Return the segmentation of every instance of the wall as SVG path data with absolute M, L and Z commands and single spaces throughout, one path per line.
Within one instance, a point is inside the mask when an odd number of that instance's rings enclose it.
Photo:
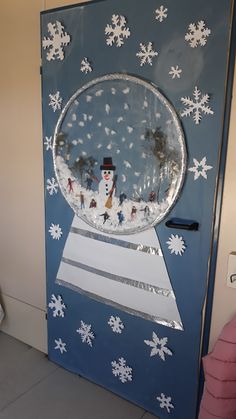
M 45 276 L 43 180 L 40 81 L 40 38 L 39 15 L 40 11 L 77 2 L 61 0 L 2 0 L 1 5 L 0 46 L 1 55 L 0 78 L 1 144 L 2 158 L 0 172 L 1 216 L 0 222 L 1 232 L 0 264 L 1 268 L 0 285 L 3 301 L 7 314 L 2 326 L 2 330 L 43 351 L 47 351 L 47 342 L 45 312 Z M 236 290 L 226 288 L 225 281 L 228 253 L 236 248 L 231 220 L 236 209 L 236 202 L 233 197 L 236 189 L 236 173 L 235 169 L 236 151 L 236 121 L 231 117 L 230 137 L 224 196 L 214 302 L 211 338 L 212 345 L 220 329 L 236 310 L 235 305 Z M 232 114 L 236 115 L 236 100 L 234 96 Z

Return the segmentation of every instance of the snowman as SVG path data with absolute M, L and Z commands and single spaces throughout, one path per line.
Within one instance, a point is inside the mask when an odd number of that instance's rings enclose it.
M 100 166 L 101 174 L 102 178 L 99 184 L 98 191 L 99 189 L 99 194 L 101 197 L 101 199 L 104 199 L 104 204 L 107 208 L 111 208 L 112 204 L 112 197 L 113 197 L 115 193 L 116 181 L 116 176 L 114 176 L 114 171 L 116 170 L 116 166 L 113 165 L 111 157 L 104 157 L 103 162 L 104 163 Z

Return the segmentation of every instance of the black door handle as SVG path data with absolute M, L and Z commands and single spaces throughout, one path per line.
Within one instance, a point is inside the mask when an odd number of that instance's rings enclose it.
M 169 228 L 182 229 L 192 231 L 198 231 L 199 225 L 199 223 L 191 220 L 186 220 L 175 218 L 169 220 L 164 224 Z

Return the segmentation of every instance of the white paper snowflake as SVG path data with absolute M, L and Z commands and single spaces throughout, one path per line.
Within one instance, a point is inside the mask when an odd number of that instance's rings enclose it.
M 136 56 L 140 58 L 140 66 L 142 66 L 147 63 L 147 64 L 152 65 L 152 59 L 157 56 L 158 56 L 158 52 L 154 51 L 152 42 L 150 42 L 147 44 L 140 43 L 140 50 L 137 54 L 136 52 Z
M 92 72 L 92 70 L 93 70 L 90 62 L 89 62 L 88 58 L 84 57 L 82 61 L 81 62 L 81 66 L 80 68 L 81 72 L 85 73 L 86 74 Z
M 121 334 L 123 329 L 124 329 L 124 325 L 119 317 L 115 316 L 117 317 L 111 316 L 108 322 L 108 324 L 109 324 L 111 328 L 114 333 L 118 333 Z
M 175 67 L 173 66 L 171 66 L 171 68 L 169 72 L 169 73 L 172 77 L 172 79 L 175 79 L 176 77 L 179 78 L 181 77 L 182 69 L 178 67 L 180 66 L 176 65 Z
M 189 43 L 192 48 L 194 48 L 200 45 L 201 46 L 205 46 L 207 42 L 207 39 L 211 33 L 211 30 L 205 27 L 205 22 L 202 20 L 197 23 L 191 23 L 188 28 L 189 33 L 188 31 L 185 36 L 185 40 Z
M 75 331 L 80 334 L 82 342 L 87 344 L 92 347 L 93 341 L 95 339 L 95 335 L 94 334 L 91 330 L 91 323 L 90 325 L 86 324 L 81 320 L 81 327 Z
M 163 20 L 167 18 L 168 15 L 167 14 L 168 9 L 166 8 L 162 5 L 161 5 L 159 9 L 156 9 L 156 20 L 160 21 L 158 22 L 163 22 Z
M 112 367 L 112 372 L 114 376 L 118 377 L 118 378 L 122 383 L 126 383 L 128 381 L 132 382 L 132 368 L 126 365 L 126 360 L 122 357 L 118 359 L 118 362 L 115 360 L 111 362 Z
M 67 46 L 69 44 L 70 40 L 70 35 L 66 32 L 64 30 L 64 26 L 58 21 L 54 22 L 56 23 L 48 23 L 47 27 L 49 32 L 51 36 L 47 38 L 45 37 L 43 38 L 42 43 L 43 49 L 49 49 L 46 56 L 47 60 L 49 61 L 57 59 L 62 60 L 64 59 L 64 51 L 63 47 Z
M 58 190 L 58 186 L 59 186 L 54 177 L 50 178 L 52 179 L 47 179 L 47 184 L 46 188 L 51 196 L 54 194 L 57 194 Z
M 53 311 L 53 317 L 64 317 L 64 309 L 66 309 L 66 307 L 61 296 L 60 295 L 56 296 L 53 293 L 51 297 L 51 301 L 48 305 Z
M 105 34 L 108 35 L 106 42 L 108 46 L 116 45 L 117 47 L 121 47 L 124 43 L 124 38 L 129 38 L 130 34 L 130 29 L 125 26 L 127 22 L 125 17 L 121 15 L 117 15 L 113 14 L 111 19 L 112 21 L 112 25 L 108 24 L 105 28 Z
M 182 237 L 179 237 L 181 236 L 171 234 L 171 238 L 170 236 L 169 239 L 166 243 L 168 244 L 168 248 L 171 252 L 172 253 L 170 254 L 175 253 L 175 255 L 179 255 L 182 256 L 186 248 L 185 243 Z
M 48 231 L 51 235 L 54 240 L 59 240 L 61 237 L 63 233 L 62 234 L 62 230 L 59 225 L 60 224 L 55 224 L 51 223 L 51 225 Z
M 51 137 L 47 137 L 46 135 L 45 139 L 44 144 L 46 147 L 46 151 L 52 150 L 53 146 L 52 148 L 52 135 Z
M 160 402 L 160 406 L 163 410 L 164 408 L 166 409 L 169 414 L 172 411 L 169 409 L 174 409 L 174 405 L 170 402 L 172 401 L 171 397 L 166 397 L 162 392 L 161 395 L 156 397 L 156 399 Z
M 194 173 L 194 181 L 198 179 L 201 175 L 204 179 L 207 179 L 207 171 L 212 169 L 213 167 L 206 164 L 206 157 L 203 157 L 201 161 L 199 162 L 197 159 L 193 158 L 193 160 L 194 166 L 188 169 L 189 171 Z
M 165 361 L 165 356 L 168 355 L 172 356 L 172 352 L 171 351 L 166 345 L 168 341 L 168 338 L 166 337 L 162 338 L 158 338 L 158 337 L 154 331 L 152 334 L 152 341 L 146 340 L 144 340 L 145 344 L 151 347 L 152 348 L 151 350 L 150 357 L 157 355 L 164 361 Z
M 63 343 L 61 338 L 60 337 L 57 341 L 55 338 L 55 341 L 56 345 L 54 349 L 58 350 L 56 349 L 60 350 L 61 354 L 63 354 L 63 352 L 67 352 L 66 347 L 66 343 Z
M 182 117 L 187 116 L 191 116 L 191 113 L 192 114 L 195 124 L 199 124 L 202 118 L 202 112 L 206 115 L 213 115 L 214 113 L 210 107 L 206 104 L 209 102 L 210 96 L 207 94 L 202 94 L 196 85 L 193 94 L 193 99 L 188 96 L 189 97 L 182 97 L 181 100 L 182 102 L 186 107 L 184 111 L 181 114 Z
M 50 101 L 49 103 L 49 107 L 50 105 L 55 113 L 56 110 L 60 110 L 62 106 L 62 97 L 60 96 L 60 92 L 58 91 L 54 94 L 49 94 Z

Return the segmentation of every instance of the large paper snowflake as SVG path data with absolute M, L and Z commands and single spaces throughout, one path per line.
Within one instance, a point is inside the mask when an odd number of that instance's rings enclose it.
M 59 240 L 61 237 L 63 233 L 62 234 L 62 230 L 60 226 L 58 225 L 60 224 L 54 224 L 52 222 L 48 231 L 54 240 Z
M 49 103 L 49 107 L 50 105 L 55 113 L 56 110 L 60 110 L 62 106 L 62 97 L 60 96 L 60 92 L 58 91 L 54 94 L 49 94 L 50 101 Z
M 182 237 L 179 237 L 181 236 L 171 234 L 171 238 L 170 236 L 169 239 L 166 243 L 168 244 L 168 248 L 171 252 L 171 254 L 173 253 L 176 255 L 180 255 L 181 257 L 186 248 L 185 243 Z
M 207 171 L 212 169 L 213 167 L 206 164 L 206 157 L 203 157 L 201 161 L 199 162 L 197 159 L 193 158 L 193 160 L 194 166 L 188 169 L 189 171 L 194 173 L 194 181 L 198 179 L 201 175 L 204 179 L 207 179 Z
M 207 38 L 208 38 L 211 32 L 211 30 L 205 27 L 205 22 L 201 20 L 197 24 L 193 23 L 190 24 L 188 28 L 189 32 L 185 34 L 185 40 L 189 42 L 190 46 L 193 48 L 197 47 L 198 45 L 203 46 L 205 46 L 207 42 Z
M 54 177 L 50 178 L 52 179 L 47 179 L 47 184 L 46 188 L 51 196 L 54 194 L 57 194 L 58 190 L 58 186 L 59 186 Z
M 174 409 L 174 405 L 170 402 L 172 401 L 171 397 L 166 397 L 162 392 L 161 395 L 156 397 L 156 399 L 160 402 L 160 406 L 163 410 L 164 408 L 166 409 L 169 414 L 171 410 L 169 409 Z
M 124 325 L 119 317 L 115 316 L 117 317 L 111 316 L 108 322 L 108 324 L 109 324 L 111 328 L 114 333 L 118 333 L 121 334 L 123 329 L 124 329 Z
M 92 72 L 92 68 L 91 64 L 88 59 L 89 58 L 84 57 L 82 61 L 81 62 L 81 66 L 80 68 L 81 72 L 82 72 L 86 74 Z
M 158 56 L 158 52 L 154 51 L 152 42 L 150 42 L 147 44 L 140 43 L 140 50 L 137 54 L 136 52 L 136 56 L 140 58 L 140 66 L 142 66 L 147 63 L 147 64 L 151 65 L 153 64 L 152 61 L 154 57 Z
M 150 357 L 157 355 L 164 361 L 165 361 L 165 356 L 168 355 L 172 356 L 172 352 L 171 351 L 166 345 L 168 343 L 168 339 L 167 337 L 161 338 L 158 337 L 154 331 L 152 334 L 152 341 L 146 340 L 144 340 L 145 344 L 151 347 Z
M 57 59 L 62 60 L 64 59 L 64 52 L 63 47 L 69 44 L 70 40 L 70 35 L 64 31 L 64 26 L 58 21 L 54 22 L 56 23 L 48 23 L 47 28 L 48 26 L 48 32 L 49 32 L 51 36 L 47 38 L 45 37 L 43 38 L 42 45 L 44 49 L 49 49 L 46 56 L 47 60 L 49 61 Z
M 46 148 L 46 151 L 52 150 L 53 146 L 52 148 L 52 136 L 48 137 L 46 135 L 45 139 L 44 144 Z
M 48 305 L 53 311 L 53 317 L 64 317 L 64 309 L 66 309 L 66 307 L 61 296 L 60 295 L 56 296 L 53 293 L 51 297 L 51 301 Z
M 167 18 L 167 13 L 168 9 L 166 7 L 165 9 L 163 5 L 161 5 L 159 9 L 156 9 L 156 20 L 160 21 L 158 22 L 163 22 L 163 20 Z
M 113 366 L 112 371 L 113 375 L 119 378 L 119 379 L 122 383 L 126 383 L 128 381 L 132 382 L 132 368 L 126 365 L 126 360 L 122 357 L 118 359 L 118 362 L 115 360 L 111 362 L 112 368 Z
M 61 354 L 63 354 L 63 352 L 67 352 L 66 347 L 66 343 L 62 342 L 62 340 L 60 337 L 57 341 L 55 338 L 55 341 L 56 345 L 54 349 L 57 350 L 57 349 L 60 350 Z
M 196 85 L 193 94 L 193 99 L 188 96 L 189 97 L 182 97 L 181 100 L 182 102 L 186 107 L 182 113 L 181 111 L 181 117 L 187 116 L 191 116 L 191 113 L 192 114 L 195 124 L 199 124 L 202 118 L 202 112 L 206 115 L 213 115 L 214 113 L 210 107 L 206 104 L 209 102 L 210 96 L 207 94 L 202 94 Z
M 121 47 L 124 43 L 124 38 L 129 38 L 130 34 L 130 29 L 125 26 L 127 22 L 125 17 L 121 15 L 117 15 L 113 14 L 111 19 L 112 21 L 112 25 L 108 24 L 105 28 L 105 34 L 108 35 L 106 42 L 108 46 L 116 45 L 117 47 Z
M 95 339 L 95 335 L 94 334 L 91 330 L 91 323 L 90 325 L 86 324 L 81 320 L 81 327 L 75 331 L 80 334 L 82 342 L 87 344 L 92 347 L 93 341 Z

